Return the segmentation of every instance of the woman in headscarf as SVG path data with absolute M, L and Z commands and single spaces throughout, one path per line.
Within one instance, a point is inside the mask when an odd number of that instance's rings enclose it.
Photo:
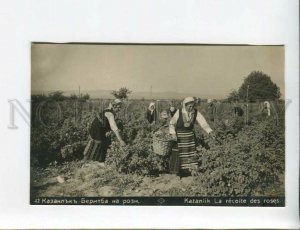
M 94 118 L 90 126 L 88 131 L 89 133 L 90 139 L 84 151 L 84 160 L 93 160 L 101 162 L 104 162 L 106 158 L 108 148 L 110 144 L 110 140 L 109 135 L 111 131 L 115 134 L 121 145 L 121 146 L 125 146 L 125 143 L 121 137 L 119 130 L 115 121 L 115 114 L 120 110 L 122 102 L 118 99 L 116 99 L 111 103 L 109 104 L 108 108 L 104 109 L 101 114 L 96 113 Z
M 184 99 L 182 104 L 182 108 L 178 109 L 170 121 L 169 130 L 171 135 L 173 135 L 174 139 L 177 139 L 177 144 L 173 147 L 172 152 L 170 159 L 170 173 L 176 173 L 182 175 L 186 173 L 190 173 L 190 169 L 198 166 L 198 160 L 196 154 L 196 143 L 194 131 L 194 125 L 196 122 L 209 134 L 213 136 L 212 130 L 201 113 L 195 109 L 195 101 L 193 97 L 188 97 Z
M 148 109 L 146 113 L 146 118 L 149 123 L 150 124 L 154 124 L 157 120 L 157 113 L 155 107 L 155 103 L 153 102 L 152 101 L 149 105 Z
M 166 110 L 163 110 L 160 114 L 160 119 L 159 124 L 161 127 L 165 127 L 168 128 L 169 124 L 168 125 L 169 116 Z
M 177 110 L 174 106 L 171 106 L 169 110 L 170 117 L 173 117 L 175 114 Z
M 270 109 L 271 107 L 269 101 L 264 101 L 263 103 L 263 107 L 262 112 L 267 112 L 267 115 L 270 116 L 271 114 L 271 110 Z
M 215 122 L 216 115 L 217 111 L 216 100 L 214 99 L 208 99 L 208 108 L 209 120 L 213 122 Z

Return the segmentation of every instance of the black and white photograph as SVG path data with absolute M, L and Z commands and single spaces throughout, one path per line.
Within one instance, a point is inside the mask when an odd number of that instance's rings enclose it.
M 13 0 L 1 1 L 0 20 L 1 36 L 0 69 L 1 141 L 0 168 L 0 229 L 299 229 L 299 7 L 298 0 L 213 0 L 160 0 L 156 1 L 124 0 Z
M 30 186 L 31 204 L 167 205 L 250 206 L 284 206 L 285 188 L 285 108 L 284 73 L 284 46 L 219 45 L 183 44 L 67 44 L 33 43 L 31 47 L 31 105 Z

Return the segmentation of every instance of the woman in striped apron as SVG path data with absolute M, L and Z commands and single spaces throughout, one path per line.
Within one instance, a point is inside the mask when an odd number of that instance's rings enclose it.
M 109 134 L 112 130 L 114 132 L 121 145 L 124 146 L 125 144 L 120 135 L 119 130 L 116 124 L 115 119 L 115 113 L 119 111 L 121 106 L 122 100 L 116 99 L 100 114 L 96 114 L 90 126 L 89 131 L 89 140 L 87 145 L 84 151 L 84 160 L 93 160 L 101 162 L 104 162 L 106 158 L 107 150 L 110 144 Z
M 208 134 L 212 135 L 212 130 L 201 113 L 195 109 L 195 101 L 193 97 L 188 97 L 184 99 L 182 104 L 182 108 L 178 109 L 170 121 L 170 134 L 172 134 L 174 138 L 177 138 L 177 144 L 173 147 L 172 152 L 170 159 L 170 173 L 176 173 L 182 175 L 187 173 L 190 174 L 190 169 L 198 166 L 198 160 L 196 154 L 196 143 L 194 129 L 194 124 L 197 122 Z

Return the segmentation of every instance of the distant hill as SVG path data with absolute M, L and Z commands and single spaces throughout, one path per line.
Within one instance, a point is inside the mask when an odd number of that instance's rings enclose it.
M 151 97 L 151 93 L 149 92 L 132 92 L 129 97 L 129 99 L 143 99 L 141 98 L 147 99 L 182 99 L 188 96 L 194 96 L 202 98 L 212 98 L 219 99 L 224 98 L 224 96 L 216 94 L 201 94 L 201 92 L 196 93 L 175 92 L 168 91 L 166 92 L 152 92 L 152 98 Z M 82 90 L 81 93 L 84 94 L 88 93 L 89 94 L 91 98 L 106 98 L 111 99 L 115 98 L 111 95 L 111 90 Z M 61 90 L 64 91 L 64 95 L 68 96 L 72 94 L 78 94 L 78 90 Z M 48 91 L 44 92 L 40 91 L 32 91 L 32 95 L 40 94 L 45 93 L 43 94 L 48 94 L 49 92 L 53 92 L 54 90 L 52 91 Z

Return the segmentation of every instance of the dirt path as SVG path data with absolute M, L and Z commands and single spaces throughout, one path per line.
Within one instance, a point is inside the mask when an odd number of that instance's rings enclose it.
M 61 196 L 66 197 L 71 196 L 75 197 L 85 196 L 83 197 L 104 196 L 180 196 L 188 193 L 187 188 L 193 184 L 193 177 L 179 178 L 178 176 L 169 174 L 163 174 L 157 177 L 153 177 L 133 175 L 120 174 L 108 167 L 98 162 L 85 162 L 78 161 L 76 162 L 71 162 L 58 166 L 53 165 L 43 169 L 36 169 L 32 170 L 32 193 L 34 196 L 47 197 Z

